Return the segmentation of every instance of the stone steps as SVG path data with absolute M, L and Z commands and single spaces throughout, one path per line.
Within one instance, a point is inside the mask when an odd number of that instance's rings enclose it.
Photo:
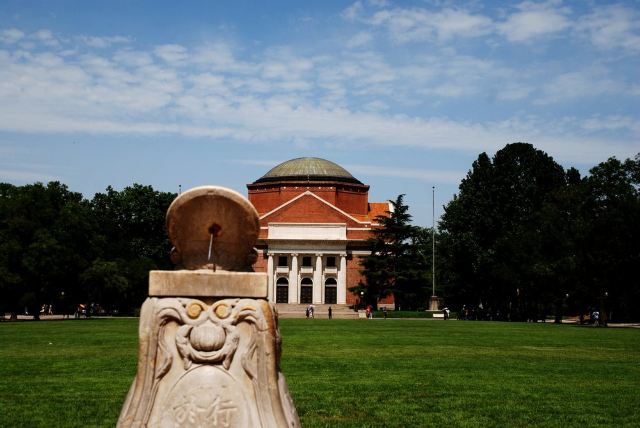
M 314 304 L 314 318 L 321 319 L 328 319 L 328 308 L 332 307 L 332 317 L 336 319 L 358 319 L 358 313 L 354 311 L 348 305 L 328 304 Z M 305 318 L 308 304 L 275 304 L 279 318 Z

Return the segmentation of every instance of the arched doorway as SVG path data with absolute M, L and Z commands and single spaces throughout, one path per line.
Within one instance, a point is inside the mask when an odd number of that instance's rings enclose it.
M 335 278 L 328 278 L 325 282 L 325 293 L 324 304 L 337 304 L 337 282 Z
M 288 303 L 288 280 L 284 277 L 279 277 L 276 283 L 276 303 Z
M 303 278 L 301 282 L 300 303 L 312 303 L 313 297 L 313 284 L 312 279 L 307 277 L 308 278 Z

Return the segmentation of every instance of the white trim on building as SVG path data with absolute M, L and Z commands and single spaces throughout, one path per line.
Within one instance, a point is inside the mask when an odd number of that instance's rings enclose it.
M 347 283 L 347 247 L 346 224 L 320 223 L 311 224 L 303 223 L 270 223 L 268 227 L 268 237 L 265 241 L 267 248 L 267 270 L 269 287 L 268 298 L 272 303 L 346 304 Z M 312 283 L 311 294 L 302 284 L 303 280 Z M 283 288 L 279 291 L 277 287 L 284 287 L 282 278 L 286 278 L 288 290 L 285 294 Z

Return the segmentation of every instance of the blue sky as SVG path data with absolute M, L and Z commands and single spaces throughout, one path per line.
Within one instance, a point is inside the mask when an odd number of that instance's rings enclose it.
M 224 185 L 246 194 L 246 186 L 282 161 L 301 156 L 318 156 L 334 161 L 371 186 L 370 201 L 384 201 L 404 192 L 417 225 L 431 225 L 431 187 L 436 186 L 436 218 L 480 152 L 492 155 L 509 142 L 524 141 L 544 150 L 566 168 L 574 166 L 583 172 L 612 155 L 624 160 L 640 152 L 640 3 L 636 1 L 455 2 L 443 1 L 195 1 L 4 1 L 0 3 L 0 180 L 16 184 L 60 180 L 90 198 L 110 184 L 119 189 L 138 181 L 169 192 L 205 184 Z

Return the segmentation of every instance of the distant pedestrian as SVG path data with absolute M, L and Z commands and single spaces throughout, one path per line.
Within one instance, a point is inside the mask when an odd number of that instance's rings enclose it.
M 307 319 L 308 319 L 310 314 L 310 310 L 309 307 L 307 307 L 305 313 Z
M 387 313 L 387 309 L 386 306 L 382 308 L 384 319 L 386 320 L 388 315 Z
M 328 311 L 328 318 L 331 319 L 332 319 L 332 310 L 331 306 L 329 306 Z

